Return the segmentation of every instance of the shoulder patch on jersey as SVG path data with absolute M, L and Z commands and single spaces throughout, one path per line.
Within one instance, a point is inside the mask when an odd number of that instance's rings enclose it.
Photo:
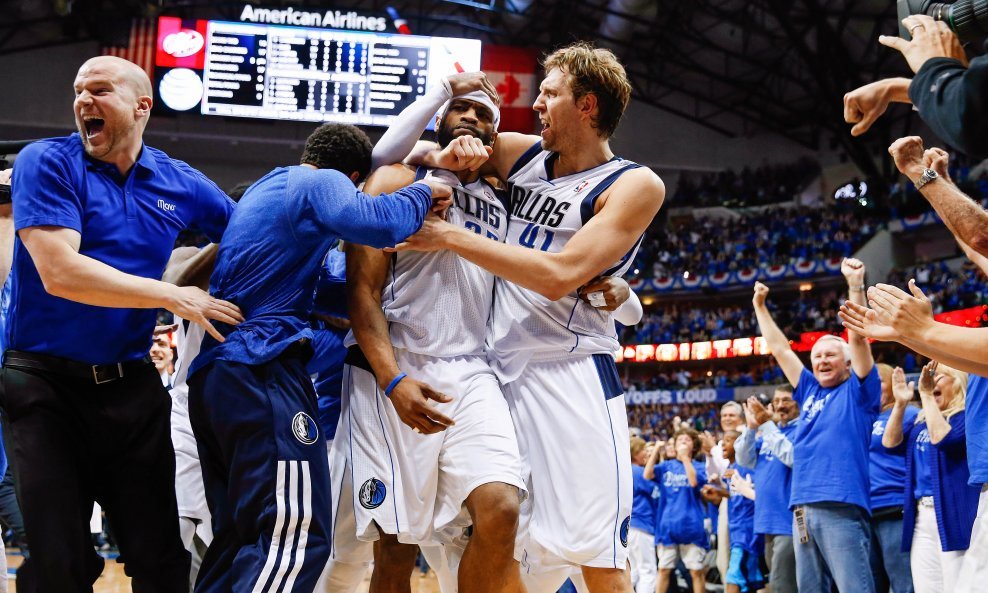
M 304 445 L 310 445 L 315 444 L 319 437 L 319 433 L 317 425 L 310 416 L 303 412 L 299 412 L 292 418 L 292 431 L 296 439 Z
M 387 494 L 387 489 L 384 483 L 380 480 L 376 478 L 370 478 L 361 485 L 358 494 L 358 498 L 360 503 L 365 509 L 372 510 L 379 507 L 385 501 Z

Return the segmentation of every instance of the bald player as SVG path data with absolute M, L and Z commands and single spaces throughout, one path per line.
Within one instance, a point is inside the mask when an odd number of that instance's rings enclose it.
M 153 104 L 150 79 L 137 65 L 115 57 L 97 57 L 83 63 L 74 82 L 77 134 L 35 142 L 20 153 L 13 179 L 15 245 L 4 315 L 3 391 L 0 400 L 9 418 L 20 498 L 41 593 L 89 593 L 103 566 L 89 539 L 88 520 L 94 500 L 102 506 L 111 522 L 133 590 L 151 592 L 188 591 L 189 557 L 180 539 L 175 490 L 175 458 L 170 436 L 170 398 L 147 354 L 160 307 L 200 325 L 219 340 L 224 339 L 210 321 L 234 325 L 243 320 L 238 308 L 195 287 L 180 287 L 159 281 L 179 231 L 194 225 L 218 242 L 235 205 L 224 192 L 195 169 L 143 144 L 142 136 Z

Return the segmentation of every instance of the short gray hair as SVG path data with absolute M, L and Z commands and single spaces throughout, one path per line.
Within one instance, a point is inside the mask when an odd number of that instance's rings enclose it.
M 739 416 L 743 419 L 744 417 L 744 411 L 742 405 L 736 401 L 730 401 L 721 406 L 721 411 L 722 411 L 728 408 L 735 408 Z
M 840 346 L 846 363 L 847 362 L 851 361 L 851 350 L 847 341 L 838 336 L 829 334 L 820 337 L 814 344 L 812 348 L 816 348 L 817 345 L 826 340 L 836 341 Z

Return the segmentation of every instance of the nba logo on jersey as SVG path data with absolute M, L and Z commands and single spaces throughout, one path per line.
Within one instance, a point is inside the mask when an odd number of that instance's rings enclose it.
M 385 485 L 382 481 L 375 478 L 371 478 L 364 482 L 360 488 L 358 496 L 361 506 L 367 509 L 374 509 L 380 506 L 384 501 L 387 494 L 387 490 Z
M 577 186 L 574 190 L 574 193 L 578 193 L 590 185 L 590 181 L 589 180 L 585 180 Z
M 303 412 L 299 412 L 292 418 L 292 430 L 294 435 L 298 441 L 305 445 L 310 445 L 315 443 L 319 437 L 318 428 L 312 418 Z

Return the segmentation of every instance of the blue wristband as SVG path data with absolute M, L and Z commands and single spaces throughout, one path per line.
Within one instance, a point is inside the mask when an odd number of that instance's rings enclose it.
M 388 397 L 390 397 L 392 392 L 397 385 L 402 380 L 407 377 L 407 373 L 401 372 L 388 384 L 383 393 Z

